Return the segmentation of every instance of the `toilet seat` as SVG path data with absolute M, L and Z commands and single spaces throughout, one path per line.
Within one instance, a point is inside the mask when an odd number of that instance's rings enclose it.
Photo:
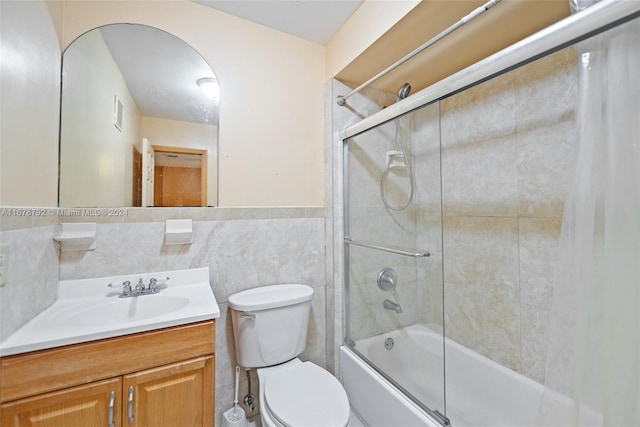
M 265 408 L 273 419 L 284 426 L 299 427 L 345 427 L 349 424 L 350 410 L 347 395 L 339 381 L 331 374 L 318 366 L 310 362 L 305 362 L 269 374 L 265 380 L 264 391 Z

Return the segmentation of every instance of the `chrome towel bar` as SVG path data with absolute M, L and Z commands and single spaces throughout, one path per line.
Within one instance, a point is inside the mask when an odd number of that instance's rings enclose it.
M 397 248 L 381 246 L 367 242 L 357 241 L 351 239 L 345 236 L 344 240 L 345 244 L 358 246 L 387 252 L 396 254 L 418 258 L 421 257 L 429 257 L 430 253 L 427 251 L 413 251 L 405 250 Z

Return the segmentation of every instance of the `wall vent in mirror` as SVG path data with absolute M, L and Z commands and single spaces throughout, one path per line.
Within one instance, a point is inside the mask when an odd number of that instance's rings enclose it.
M 114 124 L 116 128 L 120 131 L 122 131 L 123 109 L 124 108 L 122 102 L 118 99 L 117 95 L 114 95 Z

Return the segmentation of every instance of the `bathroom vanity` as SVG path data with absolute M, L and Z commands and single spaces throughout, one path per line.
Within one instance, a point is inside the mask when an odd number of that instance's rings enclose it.
M 2 343 L 0 363 L 0 425 L 9 427 L 26 426 L 109 426 L 214 426 L 215 318 L 219 316 L 219 310 L 208 283 L 208 270 L 206 272 L 206 287 L 210 295 L 207 313 L 188 305 L 175 310 L 182 314 L 145 316 L 123 323 L 117 316 L 113 322 L 119 326 L 109 334 L 105 329 L 78 325 L 76 335 L 63 337 L 59 334 L 47 340 L 43 324 L 38 327 L 45 343 L 34 343 L 34 339 L 15 337 Z M 156 295 L 137 296 L 121 298 L 109 291 L 108 297 L 113 311 L 118 314 L 116 306 L 127 305 L 129 317 L 137 313 L 138 303 L 142 308 L 153 302 Z M 61 310 L 55 305 L 37 317 L 34 322 L 47 321 L 54 326 Z M 16 333 L 28 336 L 31 325 L 27 324 Z M 177 285 L 181 295 L 188 299 L 190 290 Z M 61 299 L 64 299 L 64 287 L 61 281 Z M 83 283 L 85 292 L 92 284 Z M 158 303 L 166 309 L 165 303 L 158 299 Z M 102 309 L 96 308 L 93 314 L 99 314 Z M 50 344 L 51 340 L 67 345 Z M 166 272 L 173 276 L 181 276 L 175 272 Z M 77 311 L 70 318 L 76 319 Z M 97 282 L 104 284 L 104 278 Z
M 1 392 L 1 426 L 136 426 L 141 425 L 158 426 L 169 425 L 162 420 L 181 420 L 182 425 L 197 426 L 214 426 L 214 338 L 215 320 L 164 329 L 1 358 L 2 381 Z

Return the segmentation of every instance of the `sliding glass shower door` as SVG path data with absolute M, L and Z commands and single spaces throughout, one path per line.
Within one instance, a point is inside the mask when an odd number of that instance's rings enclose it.
M 444 379 L 442 240 L 439 103 L 433 103 L 345 141 L 345 221 L 346 343 L 376 370 L 402 390 L 420 406 L 446 424 L 446 411 Z

